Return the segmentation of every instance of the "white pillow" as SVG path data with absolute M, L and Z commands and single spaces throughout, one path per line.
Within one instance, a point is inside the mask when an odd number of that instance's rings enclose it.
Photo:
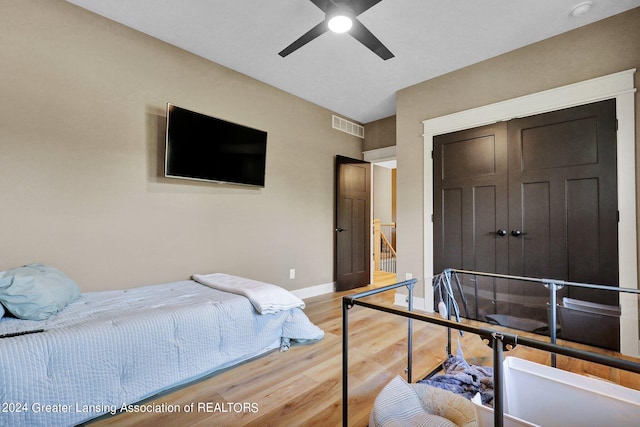
M 40 264 L 30 264 L 25 266 L 8 270 L 0 273 L 0 302 L 7 310 L 18 318 L 32 320 L 45 320 L 65 307 L 80 296 L 80 290 L 77 284 L 63 273 L 55 268 Z

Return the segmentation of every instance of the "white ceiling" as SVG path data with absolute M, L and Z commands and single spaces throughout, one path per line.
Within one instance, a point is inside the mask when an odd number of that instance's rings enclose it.
M 66 0 L 72 3 L 312 102 L 359 122 L 366 123 L 395 114 L 395 93 L 400 89 L 622 12 L 640 6 L 640 0 L 592 0 L 591 10 L 583 16 L 570 16 L 571 9 L 583 0 L 383 0 L 357 18 L 396 56 L 385 62 L 347 34 L 326 33 L 283 59 L 277 53 L 324 19 L 324 13 L 308 0 Z

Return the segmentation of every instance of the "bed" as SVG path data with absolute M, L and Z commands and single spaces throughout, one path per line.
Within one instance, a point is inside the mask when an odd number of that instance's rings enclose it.
M 310 322 L 300 307 L 276 310 L 267 314 L 260 314 L 247 296 L 221 291 L 192 280 L 187 280 L 123 290 L 83 293 L 45 320 L 28 320 L 5 316 L 0 321 L 0 417 L 0 426 L 63 426 L 74 425 L 105 414 L 137 409 L 133 404 L 161 392 L 190 382 L 278 348 L 285 350 L 293 343 L 314 341 L 322 338 L 324 332 Z M 261 283 L 227 275 L 219 275 L 227 283 Z M 182 408 L 164 408 L 175 412 Z

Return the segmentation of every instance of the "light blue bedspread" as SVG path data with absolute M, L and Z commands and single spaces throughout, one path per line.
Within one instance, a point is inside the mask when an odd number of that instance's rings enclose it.
M 258 315 L 247 298 L 215 290 L 191 281 L 183 281 L 126 290 L 86 293 L 58 314 L 45 321 L 34 321 L 3 318 L 0 322 L 0 335 L 16 332 L 45 329 L 41 332 L 0 339 L 0 406 L 0 426 L 62 426 L 73 425 L 112 411 L 119 412 L 123 405 L 134 403 L 167 389 L 185 383 L 279 347 L 282 341 L 321 339 L 324 332 L 314 325 L 299 308 L 268 315 Z

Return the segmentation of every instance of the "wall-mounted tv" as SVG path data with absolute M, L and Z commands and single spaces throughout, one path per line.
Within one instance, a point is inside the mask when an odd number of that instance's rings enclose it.
M 167 116 L 165 170 L 166 177 L 239 184 L 264 187 L 265 177 L 267 132 L 251 128 L 185 109 L 169 103 L 167 103 Z

